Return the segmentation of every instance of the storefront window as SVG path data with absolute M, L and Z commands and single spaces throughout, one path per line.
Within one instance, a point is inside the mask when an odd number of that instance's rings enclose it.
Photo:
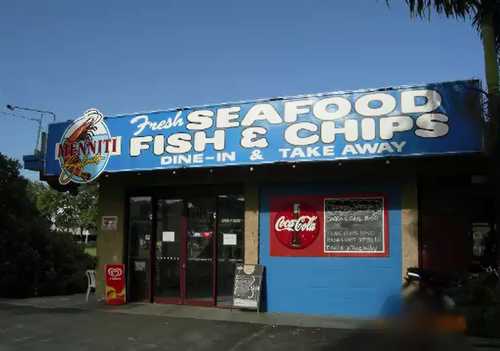
M 236 263 L 242 263 L 244 256 L 244 226 L 245 200 L 243 196 L 229 195 L 220 195 L 218 198 L 217 239 L 217 305 L 229 307 L 232 301 L 232 290 Z

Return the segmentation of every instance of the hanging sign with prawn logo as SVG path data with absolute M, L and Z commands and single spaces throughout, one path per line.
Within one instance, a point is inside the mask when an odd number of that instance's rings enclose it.
M 96 109 L 90 109 L 85 112 L 83 117 L 77 119 L 67 128 L 62 137 L 60 142 L 57 146 L 57 154 L 56 156 L 59 161 L 61 172 L 59 178 L 59 182 L 64 185 L 71 181 L 77 183 L 85 183 L 96 179 L 103 171 L 112 155 L 120 155 L 121 148 L 120 137 L 112 137 L 104 121 L 104 116 Z

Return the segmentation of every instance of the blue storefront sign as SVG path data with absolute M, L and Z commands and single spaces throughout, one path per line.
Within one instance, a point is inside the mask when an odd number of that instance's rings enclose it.
M 373 90 L 332 93 L 207 106 L 146 113 L 139 113 L 107 118 L 96 109 L 87 110 L 83 116 L 72 122 L 52 124 L 49 129 L 45 174 L 59 176 L 60 183 L 65 184 L 71 181 L 81 183 L 93 180 L 103 171 L 112 172 L 238 165 L 255 165 L 268 163 L 318 161 L 475 152 L 483 149 L 481 112 L 478 81 L 459 81 L 453 82 Z

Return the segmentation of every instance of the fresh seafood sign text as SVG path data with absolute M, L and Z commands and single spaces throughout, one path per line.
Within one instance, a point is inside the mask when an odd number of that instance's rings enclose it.
M 60 142 L 56 146 L 56 157 L 59 161 L 61 172 L 59 178 L 59 182 L 64 185 L 72 181 L 76 183 L 83 183 L 91 181 L 98 177 L 105 168 L 111 155 L 119 155 L 121 150 L 120 137 L 111 137 L 108 129 L 103 120 L 103 116 L 97 109 L 90 109 L 85 112 L 84 116 L 76 120 L 67 128 L 62 137 Z

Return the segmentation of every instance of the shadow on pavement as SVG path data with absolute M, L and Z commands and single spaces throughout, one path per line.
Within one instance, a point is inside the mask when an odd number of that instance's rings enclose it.
M 25 306 L 19 305 L 1 304 L 0 302 L 0 311 L 4 312 L 8 312 L 12 314 L 19 315 L 44 314 L 81 314 L 87 312 L 87 311 L 79 309 L 73 308 L 64 308 L 60 307 L 54 308 L 45 307 Z
M 472 350 L 472 348 L 464 337 L 460 335 L 448 335 L 436 333 L 421 333 L 391 329 L 379 329 L 377 330 L 356 330 L 346 334 L 338 343 L 326 346 L 320 350 L 325 351 L 333 350 L 338 351 L 354 351 L 370 349 L 373 350 L 396 351 L 456 351 L 465 351 Z

